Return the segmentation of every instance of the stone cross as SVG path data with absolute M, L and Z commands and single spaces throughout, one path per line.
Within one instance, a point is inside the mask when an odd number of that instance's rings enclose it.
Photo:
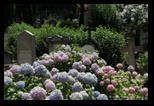
M 92 28 L 92 21 L 89 21 L 88 24 L 88 28 L 87 29 L 85 28 L 84 27 L 83 31 L 88 31 L 88 39 L 91 39 L 91 33 L 92 29 L 94 31 L 96 31 L 96 28 Z
M 24 63 L 28 63 L 32 65 L 35 60 L 36 56 L 35 43 L 35 37 L 32 33 L 28 31 L 26 31 L 22 32 L 19 36 L 18 34 L 17 43 L 17 62 L 19 65 Z
M 135 46 L 134 41 L 134 37 L 130 37 L 128 41 L 128 46 L 126 47 L 121 48 L 120 51 L 123 52 L 128 52 L 128 64 L 134 66 L 135 68 L 135 54 L 133 53 L 138 52 L 142 52 L 143 51 L 143 47 L 141 46 Z
M 88 28 L 87 29 L 85 28 L 84 27 L 83 31 L 88 31 L 88 39 L 85 39 L 84 44 L 84 46 L 82 48 L 82 53 L 86 53 L 88 50 L 91 54 L 92 53 L 96 50 L 94 49 L 97 44 L 96 43 L 92 38 L 91 40 L 91 33 L 92 29 L 94 32 L 96 29 L 97 28 L 92 28 L 92 21 L 89 21 L 88 24 Z

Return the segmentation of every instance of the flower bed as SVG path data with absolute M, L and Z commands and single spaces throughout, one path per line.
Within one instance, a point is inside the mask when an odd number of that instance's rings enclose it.
M 78 48 L 72 48 L 68 45 L 62 45 L 58 52 L 52 52 L 49 54 L 45 54 L 31 65 L 27 63 L 12 66 L 10 69 L 4 72 L 4 99 L 7 100 L 148 100 L 148 88 L 144 87 L 144 85 L 148 79 L 148 72 L 143 75 L 136 72 L 132 66 L 128 66 L 128 70 L 124 71 L 122 64 L 118 63 L 115 68 L 111 66 L 107 65 L 104 59 L 99 58 L 96 52 L 92 53 L 82 54 Z

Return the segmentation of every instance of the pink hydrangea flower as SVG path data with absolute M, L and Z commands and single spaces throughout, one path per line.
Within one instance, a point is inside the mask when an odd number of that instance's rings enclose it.
M 140 78 L 141 76 L 139 73 L 136 77 L 136 78 Z
M 104 70 L 102 71 L 109 72 L 110 70 L 114 70 L 114 68 L 110 66 L 106 66 L 102 68 Z
M 115 90 L 115 87 L 111 84 L 110 83 L 107 87 L 107 90 L 110 92 Z
M 111 82 L 114 86 L 118 83 L 117 82 L 116 80 L 111 80 Z
M 148 80 L 148 73 L 146 73 L 143 75 L 144 77 L 145 78 Z
M 128 92 L 130 90 L 127 88 L 123 88 L 124 93 L 125 92 Z
M 31 89 L 30 93 L 32 98 L 35 100 L 41 100 L 45 97 L 47 93 L 45 89 L 41 87 L 37 86 L 35 87 L 32 89 Z
M 133 77 L 135 77 L 139 74 L 135 71 L 133 71 L 132 74 Z
M 107 78 L 108 76 L 107 72 L 106 74 L 105 72 L 104 77 Z
M 102 81 L 99 83 L 101 87 L 102 86 L 104 85 L 104 81 Z
M 45 88 L 48 90 L 52 90 L 51 91 L 55 89 L 56 88 L 55 84 L 51 81 L 50 81 L 45 84 Z
M 138 86 L 136 86 L 134 87 L 136 91 L 139 90 L 140 87 Z
M 102 76 L 104 73 L 102 70 L 100 70 L 97 72 L 97 76 L 98 75 Z
M 136 91 L 135 90 L 133 87 L 129 87 L 129 93 L 132 94 Z
M 148 93 L 148 88 L 145 87 L 141 89 L 140 90 L 139 92 L 144 95 L 147 95 Z
M 123 64 L 119 63 L 115 66 L 118 68 L 123 68 Z
M 107 82 L 105 83 L 110 83 L 110 79 L 107 78 L 105 81 Z

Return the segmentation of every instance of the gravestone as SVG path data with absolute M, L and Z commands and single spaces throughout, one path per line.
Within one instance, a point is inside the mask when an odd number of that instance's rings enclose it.
M 129 37 L 128 40 L 128 46 L 126 47 L 121 48 L 120 51 L 123 52 L 128 52 L 128 64 L 134 66 L 135 68 L 135 52 L 142 52 L 143 50 L 143 46 L 135 46 L 134 41 L 134 37 Z
M 12 65 L 12 53 L 7 51 L 4 51 L 4 71 L 8 70 L 10 65 L 11 63 Z
M 48 37 L 49 49 L 49 53 L 51 53 L 53 51 L 57 51 L 59 46 L 60 47 L 62 46 L 60 45 L 66 44 L 64 45 L 68 44 L 69 41 L 67 37 L 63 37 L 59 35 L 55 35 L 57 36 L 50 38 L 52 37 Z
M 86 45 L 82 47 L 82 51 L 80 51 L 84 54 L 85 53 L 90 53 L 90 54 L 94 52 L 95 52 L 95 50 L 93 46 L 89 45 Z
M 4 51 L 4 64 L 8 64 L 12 63 L 12 53 L 7 51 Z
M 26 31 L 22 32 L 19 36 L 18 34 L 17 43 L 17 62 L 19 65 L 24 63 L 28 63 L 32 65 L 35 60 L 36 55 L 35 44 L 35 37 L 31 32 L 24 30 Z
M 96 47 L 97 47 L 97 43 L 92 39 L 91 38 L 91 33 L 92 29 L 93 31 L 97 30 L 95 28 L 91 28 L 92 26 L 92 21 L 89 21 L 88 24 L 88 28 L 87 29 L 85 28 L 84 27 L 83 31 L 88 31 L 88 38 L 84 40 L 84 44 L 83 42 L 84 46 L 82 48 L 82 53 L 86 53 L 88 50 L 91 54 L 92 53 L 94 52 Z

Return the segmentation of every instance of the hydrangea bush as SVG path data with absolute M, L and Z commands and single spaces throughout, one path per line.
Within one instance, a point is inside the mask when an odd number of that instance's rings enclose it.
M 92 53 L 84 53 L 86 54 L 81 53 L 79 47 L 78 49 L 72 48 L 68 45 L 62 45 L 59 51 L 53 52 L 49 54 L 45 54 L 39 58 L 31 65 L 27 63 L 12 66 L 10 69 L 4 72 L 4 99 L 7 100 L 148 100 L 148 88 L 143 86 L 148 80 L 148 73 L 145 73 L 143 76 L 134 70 L 135 69 L 131 66 L 128 67 L 128 70 L 123 70 L 123 66 L 120 62 L 114 67 L 107 65 L 107 63 L 104 59 L 100 58 L 96 52 Z

